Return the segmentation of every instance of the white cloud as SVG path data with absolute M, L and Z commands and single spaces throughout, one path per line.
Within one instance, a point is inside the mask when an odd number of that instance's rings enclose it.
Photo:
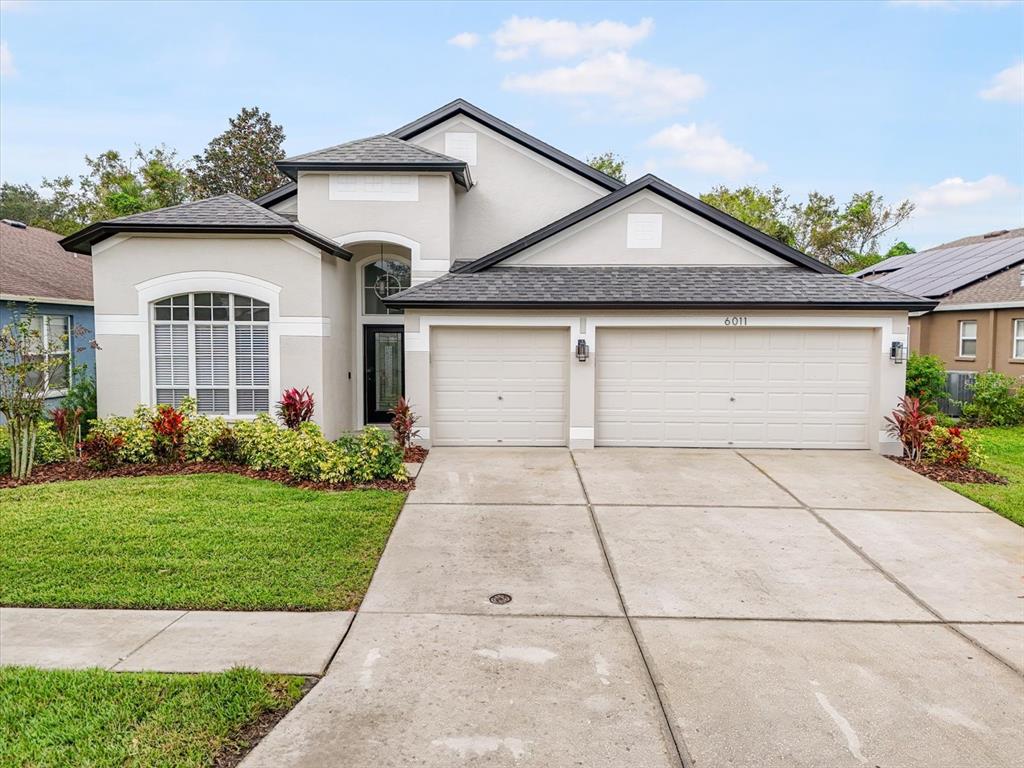
M 764 165 L 756 161 L 752 155 L 727 140 L 711 126 L 698 126 L 695 122 L 688 125 L 674 124 L 658 132 L 647 141 L 647 146 L 669 151 L 668 162 L 673 165 L 708 174 L 735 178 L 764 169 Z
M 480 34 L 473 32 L 463 32 L 453 36 L 447 40 L 448 44 L 467 49 L 475 47 L 480 41 Z
M 1016 64 L 1001 71 L 993 77 L 991 85 L 979 93 L 980 97 L 987 100 L 1000 101 L 1015 103 L 1024 102 L 1024 59 Z
M 636 119 L 654 118 L 679 112 L 691 101 L 704 95 L 707 86 L 701 76 L 686 73 L 674 68 L 662 68 L 643 60 L 631 58 L 626 53 L 610 52 L 597 57 L 587 59 L 574 66 L 558 67 L 534 73 L 510 76 L 503 81 L 503 87 L 509 90 L 575 97 L 591 102 L 603 96 L 606 102 L 590 104 L 595 108 L 611 107 L 616 113 Z
M 645 18 L 633 26 L 620 22 L 605 20 L 594 23 L 579 24 L 575 22 L 551 19 L 513 17 L 503 22 L 501 26 L 492 36 L 497 46 L 496 55 L 501 60 L 521 59 L 534 51 L 545 57 L 562 59 L 600 54 L 609 51 L 625 51 L 651 34 L 654 26 L 653 19 Z
M 9 77 L 18 74 L 13 62 L 13 57 L 6 41 L 0 39 L 0 76 Z
M 917 193 L 914 197 L 919 213 L 942 209 L 959 208 L 997 199 L 1005 198 L 1020 194 L 1021 190 L 1004 177 L 997 175 L 987 175 L 975 181 L 969 181 L 959 177 L 947 178 Z

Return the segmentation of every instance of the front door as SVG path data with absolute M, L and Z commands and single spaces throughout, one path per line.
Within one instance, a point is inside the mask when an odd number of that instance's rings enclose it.
M 392 417 L 388 412 L 404 393 L 404 327 L 397 325 L 365 325 L 364 330 L 364 380 L 365 424 L 388 423 Z

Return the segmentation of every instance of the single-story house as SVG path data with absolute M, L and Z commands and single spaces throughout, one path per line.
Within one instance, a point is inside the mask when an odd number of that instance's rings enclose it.
M 388 409 L 403 392 L 420 417 L 421 439 L 427 445 L 678 446 L 899 449 L 883 423 L 904 387 L 908 312 L 930 309 L 936 302 L 845 276 L 650 175 L 626 185 L 463 100 L 456 100 L 394 131 L 283 159 L 277 166 L 292 182 L 254 201 L 227 195 L 95 224 L 63 240 L 66 249 L 93 256 L 97 316 L 100 413 L 127 413 L 139 402 L 175 402 L 192 394 L 203 411 L 241 419 L 272 408 L 283 388 L 309 386 L 317 398 L 315 418 L 329 436 L 388 420 Z
M 877 285 L 935 299 L 938 303 L 932 310 L 910 313 L 910 348 L 918 353 L 938 355 L 950 371 L 973 372 L 992 370 L 1014 376 L 1024 376 L 1024 229 L 1013 229 L 965 238 L 917 253 L 888 259 L 858 272 L 856 276 Z
M 69 253 L 60 246 L 61 236 L 45 229 L 25 225 L 21 222 L 0 219 L 0 326 L 9 324 L 15 316 L 24 314 L 32 303 L 36 311 L 34 322 L 50 348 L 62 347 L 59 356 L 67 363 L 53 369 L 48 384 L 47 408 L 56 407 L 76 375 L 95 376 L 95 351 L 92 344 L 95 334 L 93 302 L 92 262 L 90 254 Z

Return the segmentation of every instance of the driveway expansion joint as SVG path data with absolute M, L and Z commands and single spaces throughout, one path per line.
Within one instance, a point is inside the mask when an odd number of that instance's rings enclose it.
M 734 451 L 740 457 L 792 498 L 805 510 L 863 560 L 871 566 L 921 608 L 937 618 L 937 623 L 998 662 L 1020 677 L 1024 676 L 1010 661 L 980 643 L 961 630 L 957 624 L 962 623 L 947 618 L 921 598 L 899 579 L 884 568 L 881 564 L 810 506 L 755 462 L 740 451 Z M 967 511 L 964 514 L 976 514 L 985 512 L 985 510 Z M 939 512 L 935 514 L 950 514 Z

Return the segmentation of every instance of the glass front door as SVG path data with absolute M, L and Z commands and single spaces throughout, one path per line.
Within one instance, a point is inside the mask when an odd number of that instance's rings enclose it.
M 404 330 L 403 326 L 387 325 L 366 325 L 364 329 L 364 351 L 365 385 L 364 390 L 365 412 L 365 422 L 369 424 L 390 422 L 391 416 L 388 412 L 404 393 Z

